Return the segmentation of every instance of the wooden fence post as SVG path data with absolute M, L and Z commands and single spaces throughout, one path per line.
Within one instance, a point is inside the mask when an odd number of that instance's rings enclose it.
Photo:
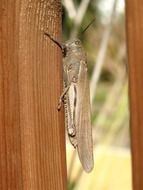
M 62 74 L 61 51 L 54 43 L 44 36 L 44 31 L 51 33 L 54 37 L 59 39 L 61 31 L 61 4 L 60 0 L 12 0 L 1 0 L 0 9 L 0 82 L 0 190 L 66 190 L 66 169 L 65 146 L 65 135 L 63 115 L 63 110 L 60 112 L 57 111 L 57 106 L 58 98 L 62 90 L 62 83 L 61 78 Z
M 136 190 L 142 190 L 143 188 L 143 18 L 143 1 L 141 0 L 126 0 L 126 19 L 127 33 L 128 51 L 129 73 L 129 81 L 130 109 L 130 113 L 131 135 L 132 155 L 133 181 L 133 189 Z

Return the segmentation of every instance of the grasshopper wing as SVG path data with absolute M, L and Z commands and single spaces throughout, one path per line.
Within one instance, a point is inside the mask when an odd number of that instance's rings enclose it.
M 90 99 L 90 95 L 89 91 L 90 91 L 89 87 L 89 83 L 87 73 L 87 68 L 86 61 L 80 61 L 80 65 L 78 81 L 76 85 L 77 94 L 77 98 L 75 114 L 76 127 L 77 135 L 77 149 L 79 156 L 79 158 L 83 167 L 86 172 L 90 172 L 93 168 L 94 164 L 93 159 L 93 145 L 92 136 L 91 117 Z

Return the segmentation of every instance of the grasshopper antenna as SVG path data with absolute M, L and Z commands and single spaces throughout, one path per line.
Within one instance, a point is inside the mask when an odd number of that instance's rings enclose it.
M 95 20 L 95 17 L 86 27 L 81 33 L 82 34 L 92 25 Z
M 54 39 L 49 33 L 44 32 L 44 35 L 48 36 L 53 42 L 59 46 L 62 51 L 63 51 L 64 47 L 63 44 Z

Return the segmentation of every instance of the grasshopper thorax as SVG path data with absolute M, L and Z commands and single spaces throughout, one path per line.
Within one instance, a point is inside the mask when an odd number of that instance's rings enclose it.
M 68 56 L 69 53 L 75 53 L 83 51 L 82 50 L 82 45 L 80 40 L 78 39 L 74 39 L 72 40 L 66 41 L 64 45 L 64 57 Z

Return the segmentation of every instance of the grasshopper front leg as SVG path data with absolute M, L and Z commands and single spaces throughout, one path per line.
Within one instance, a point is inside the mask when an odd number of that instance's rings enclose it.
M 61 108 L 61 106 L 65 96 L 69 89 L 71 85 L 70 83 L 64 90 L 61 95 L 59 99 L 58 106 L 57 105 L 58 112 Z

